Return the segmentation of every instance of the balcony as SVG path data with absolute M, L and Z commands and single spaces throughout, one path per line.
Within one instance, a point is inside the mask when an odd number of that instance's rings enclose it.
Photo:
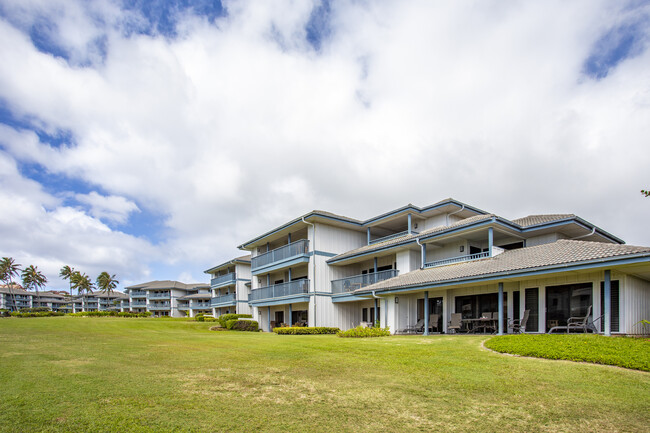
M 211 302 L 207 301 L 208 302 L 191 302 L 190 304 L 190 308 L 193 309 L 207 309 L 211 308 Z
M 220 275 L 215 277 L 211 279 L 211 288 L 217 288 L 233 284 L 235 284 L 236 280 L 236 273 L 232 272 L 224 275 Z
M 369 245 L 389 240 L 409 235 L 409 231 L 403 231 L 379 238 L 371 240 L 369 243 Z M 411 230 L 410 234 L 415 235 L 419 234 L 420 233 L 412 230 Z
M 131 297 L 133 298 L 136 297 L 146 297 L 146 292 L 144 291 L 139 291 L 135 290 L 129 292 Z
M 141 307 L 146 307 L 146 305 L 147 305 L 145 301 L 132 301 L 130 304 L 131 307 L 138 307 L 143 308 Z
M 278 284 L 258 289 L 252 290 L 248 300 L 252 304 L 260 305 L 263 303 L 270 305 L 274 303 L 280 304 L 294 302 L 308 302 L 309 298 L 309 288 L 310 280 L 304 279 Z M 279 302 L 268 302 L 276 300 Z
M 212 298 L 211 301 L 211 306 L 213 307 L 217 307 L 233 305 L 236 303 L 236 294 L 234 293 L 230 293 L 232 294 L 228 294 Z
M 425 263 L 424 268 L 429 268 L 451 264 L 456 263 L 474 260 L 490 257 L 489 251 L 484 252 L 445 259 Z
M 169 299 L 170 297 L 170 293 L 168 292 L 164 293 L 150 293 L 149 295 L 149 299 Z
M 158 303 L 154 304 L 147 304 L 147 309 L 152 311 L 159 310 L 170 310 L 171 308 L 171 303 Z
M 179 311 L 180 310 L 189 310 L 190 307 L 188 303 L 181 303 L 179 302 L 177 307 Z
M 399 272 L 398 270 L 387 270 L 374 273 L 359 275 L 331 281 L 332 294 L 336 294 L 347 293 L 390 278 L 397 276 Z
M 253 275 L 269 271 L 274 270 L 309 261 L 309 240 L 303 239 L 265 253 L 252 258 L 251 263 L 252 271 Z

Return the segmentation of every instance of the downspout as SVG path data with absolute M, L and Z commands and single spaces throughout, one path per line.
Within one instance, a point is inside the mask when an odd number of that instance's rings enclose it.
M 316 239 L 315 232 L 315 225 L 306 221 L 304 215 L 301 219 L 303 223 L 307 224 L 312 226 L 313 230 L 313 238 L 314 236 L 312 247 L 313 252 L 312 256 L 313 260 L 313 279 L 312 279 L 314 290 L 314 326 L 317 326 L 316 320 L 317 316 L 316 311 L 317 313 L 317 305 L 315 291 L 316 262 L 315 257 L 315 250 L 316 252 L 315 243 Z
M 596 228 L 596 226 L 594 226 L 591 232 L 591 233 L 584 235 L 579 236 L 574 238 L 570 238 L 573 240 L 579 239 L 591 236 L 594 234 L 595 234 Z
M 463 211 L 465 209 L 465 205 L 463 203 L 462 208 L 454 212 L 450 213 L 446 215 L 446 225 L 449 226 L 449 218 L 450 216 Z
M 425 246 L 424 245 L 420 243 L 419 237 L 416 237 L 416 243 L 420 246 L 421 250 L 421 269 L 424 269 L 425 266 L 426 254 Z

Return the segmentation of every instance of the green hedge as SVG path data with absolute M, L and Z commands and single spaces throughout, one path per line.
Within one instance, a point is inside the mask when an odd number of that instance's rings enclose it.
M 102 311 L 92 311 L 88 312 L 84 312 L 68 313 L 67 316 L 80 317 L 108 317 L 106 316 L 114 317 L 125 317 L 130 318 L 141 317 L 149 317 L 153 314 L 150 312 L 143 312 L 139 313 L 133 312 Z
M 31 308 L 23 308 L 19 309 L 19 312 L 22 313 L 27 313 L 44 312 L 53 311 L 48 307 L 33 307 Z
M 217 320 L 221 325 L 222 327 L 227 328 L 227 322 L 234 319 L 245 318 L 252 318 L 252 315 L 248 314 L 223 314 L 217 318 Z
M 66 314 L 62 312 L 44 311 L 40 311 L 38 312 L 11 312 L 10 315 L 14 317 L 19 317 L 23 318 L 28 317 L 44 317 L 59 316 L 63 316 Z
M 233 319 L 226 322 L 226 328 L 229 330 L 246 331 L 257 332 L 259 329 L 258 322 L 253 320 L 243 320 Z
M 277 327 L 272 331 L 279 335 L 305 335 L 328 334 L 336 334 L 341 331 L 339 328 L 331 327 Z
M 356 338 L 377 337 L 390 336 L 390 332 L 388 328 L 370 327 L 366 327 L 358 326 L 358 327 L 350 329 L 346 331 L 340 331 L 337 333 L 337 337 Z

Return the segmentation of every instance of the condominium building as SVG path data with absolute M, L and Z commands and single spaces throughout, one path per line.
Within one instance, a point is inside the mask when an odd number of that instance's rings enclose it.
M 249 303 L 249 296 L 251 288 L 251 255 L 246 255 L 231 260 L 206 270 L 205 273 L 211 275 L 210 285 L 212 293 L 211 302 L 212 314 L 216 317 L 223 314 L 235 313 L 238 314 L 251 314 L 251 309 Z
M 193 316 L 199 312 L 211 313 L 210 302 L 210 285 L 198 283 L 188 284 L 176 281 L 164 280 L 166 281 L 153 281 L 126 287 L 125 291 L 128 296 L 128 304 L 123 300 L 121 307 L 122 311 L 141 312 L 150 311 L 154 317 L 178 317 Z
M 251 289 L 248 301 L 263 330 L 267 331 L 280 324 L 307 323 L 311 326 L 335 326 L 345 330 L 364 322 L 389 326 L 394 333 L 423 319 L 429 329 L 445 332 L 452 313 L 461 313 L 466 319 L 475 318 L 486 312 L 498 313 L 499 330 L 505 331 L 507 321 L 520 318 L 527 312 L 529 319 L 528 332 L 545 332 L 554 326 L 566 323 L 568 317 L 591 313 L 594 326 L 606 333 L 638 333 L 644 329 L 637 322 L 650 316 L 650 248 L 625 246 L 622 240 L 574 214 L 534 215 L 508 220 L 451 198 L 422 208 L 410 204 L 364 221 L 320 211 L 313 211 L 245 242 L 238 248 L 251 252 Z M 427 323 L 432 314 L 437 315 L 439 323 Z

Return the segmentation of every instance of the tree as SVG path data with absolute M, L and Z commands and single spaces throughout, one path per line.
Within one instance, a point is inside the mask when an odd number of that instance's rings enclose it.
M 12 298 L 13 304 L 13 309 L 17 312 L 17 307 L 15 295 L 12 290 L 13 284 L 13 278 L 19 274 L 20 266 L 22 265 L 15 263 L 15 259 L 8 257 L 3 257 L 0 263 L 0 278 L 6 285 Z
M 86 305 L 85 300 L 84 293 L 93 293 L 94 286 L 89 276 L 84 273 L 83 274 L 76 270 L 72 275 L 71 280 L 74 288 L 78 291 L 78 295 L 82 295 L 82 311 Z
M 61 277 L 65 280 L 69 280 L 70 294 L 71 297 L 72 295 L 72 277 L 75 272 L 74 268 L 71 267 L 67 265 L 66 265 L 61 268 L 59 275 Z
M 101 272 L 96 281 L 98 289 L 104 294 L 110 296 L 119 283 L 119 281 L 115 279 L 116 275 L 114 273 L 111 277 L 108 272 L 103 271 L 105 272 Z
M 42 288 L 47 282 L 47 278 L 38 270 L 36 266 L 30 265 L 22 271 L 22 276 L 23 286 L 25 290 L 29 290 L 35 288 L 37 293 L 38 305 L 40 308 L 40 299 L 39 288 Z
M 650 190 L 641 190 L 641 193 L 646 197 L 650 197 Z

